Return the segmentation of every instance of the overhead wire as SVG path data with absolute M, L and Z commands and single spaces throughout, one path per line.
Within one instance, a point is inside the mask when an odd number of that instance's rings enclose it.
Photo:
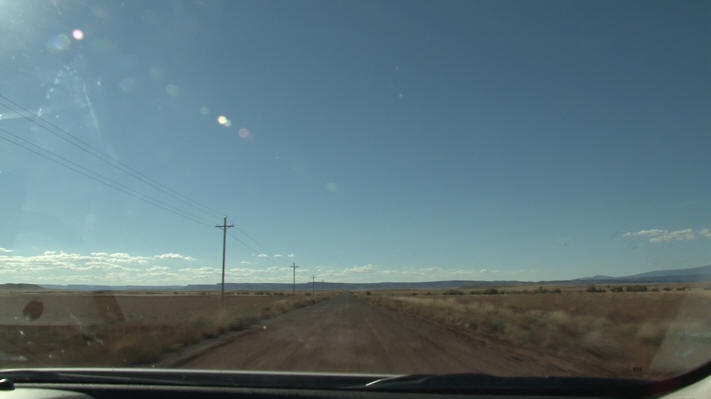
M 183 194 L 148 176 L 123 162 L 116 159 L 112 156 L 96 148 L 84 140 L 78 137 L 67 130 L 40 116 L 35 116 L 33 111 L 0 93 L 0 106 L 19 115 L 23 119 L 43 129 L 63 141 L 77 148 L 83 152 L 126 174 L 156 190 L 201 212 L 205 215 L 218 218 L 222 216 L 221 213 Z M 265 252 L 269 252 L 266 247 L 240 227 L 237 228 L 240 232 Z M 152 200 L 170 206 L 164 202 L 131 189 L 117 182 L 112 182 L 124 187 L 127 191 L 133 191 Z M 91 173 L 95 173 L 79 165 L 64 158 L 64 160 L 69 162 L 75 166 Z M 233 238 L 240 241 L 244 246 L 248 245 L 234 236 Z M 193 215 L 188 213 L 189 218 L 198 219 Z M 257 252 L 252 247 L 248 246 L 250 250 Z M 41 149 L 50 153 L 52 152 L 43 148 Z M 33 151 L 36 155 L 43 156 Z M 13 134 L 17 139 L 21 138 Z M 78 173 L 84 173 L 71 169 Z M 170 212 L 178 214 L 174 210 Z M 208 224 L 199 221 L 200 224 Z M 32 145 L 37 145 L 28 141 Z
M 228 235 L 234 240 L 241 244 L 246 248 L 251 251 L 255 253 L 259 253 L 260 251 L 257 250 L 252 247 L 236 236 L 230 232 L 228 232 Z
M 110 155 L 96 148 L 84 140 L 52 122 L 40 116 L 35 116 L 32 111 L 4 95 L 0 92 L 0 99 L 13 106 L 9 106 L 0 102 L 0 106 L 18 114 L 22 118 L 35 124 L 61 140 L 98 159 L 105 163 L 111 167 L 119 170 L 149 186 L 204 213 L 217 218 L 221 217 L 221 213 L 216 211 L 209 207 L 194 200 L 187 196 L 144 174 L 132 167 L 116 159 Z
M 239 231 L 253 242 L 263 251 L 267 253 L 271 252 L 265 247 L 257 240 L 245 231 L 238 225 L 236 225 L 236 229 Z
M 39 145 L 21 137 L 6 129 L 0 127 L 0 131 L 5 135 L 0 135 L 0 139 L 22 148 L 40 157 L 58 164 L 74 172 L 113 189 L 179 216 L 205 226 L 211 226 L 204 221 L 194 215 L 174 207 L 160 200 L 151 197 L 124 185 L 76 163 Z

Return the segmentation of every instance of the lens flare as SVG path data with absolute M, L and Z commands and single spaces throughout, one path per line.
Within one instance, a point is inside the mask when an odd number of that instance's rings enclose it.
M 334 193 L 339 191 L 339 187 L 337 183 L 333 182 L 328 182 L 326 186 L 327 191 L 331 192 L 335 192 Z
M 84 33 L 82 30 L 78 29 L 74 29 L 72 32 L 72 36 L 75 40 L 79 41 L 83 39 L 84 37 Z
M 66 34 L 59 34 L 48 41 L 46 45 L 49 51 L 54 53 L 58 53 L 62 52 L 66 50 L 70 47 L 71 41 Z
M 125 93 L 131 93 L 135 91 L 136 87 L 136 82 L 134 79 L 130 78 L 126 78 L 122 79 L 119 84 L 120 89 Z
M 238 132 L 239 137 L 240 137 L 243 139 L 247 139 L 251 137 L 251 134 L 248 129 L 244 128 L 240 128 Z
M 180 95 L 180 90 L 178 86 L 173 84 L 169 84 L 165 86 L 166 93 L 170 96 L 172 97 L 176 97 Z
M 100 6 L 96 5 L 95 5 L 91 7 L 91 11 L 94 16 L 102 19 L 107 17 L 108 13 L 105 9 Z
M 152 79 L 158 81 L 162 81 L 165 77 L 165 73 L 163 69 L 163 68 L 156 66 L 152 67 L 151 67 L 149 72 Z
M 220 115 L 219 117 L 218 115 L 217 122 L 221 125 L 226 127 L 230 127 L 232 124 L 232 123 L 226 116 L 222 115 Z

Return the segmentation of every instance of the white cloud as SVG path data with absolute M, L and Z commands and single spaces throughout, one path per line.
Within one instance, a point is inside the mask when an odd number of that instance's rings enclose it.
M 282 257 L 284 255 L 278 254 L 274 254 L 273 257 L 278 258 Z
M 218 261 L 213 264 L 174 264 L 184 261 L 185 256 L 136 255 L 124 252 L 92 252 L 87 254 L 58 251 L 46 251 L 36 255 L 24 256 L 0 252 L 0 282 L 22 282 L 42 284 L 144 285 L 214 284 L 220 282 L 221 268 Z M 355 266 L 337 268 L 320 265 L 314 265 L 297 269 L 297 281 L 309 281 L 315 269 L 318 280 L 337 282 L 418 281 L 461 279 L 477 279 L 482 278 L 479 268 L 449 268 L 441 266 L 405 267 L 388 267 L 370 263 Z M 252 259 L 241 261 L 237 260 L 229 262 L 226 277 L 226 282 L 291 282 L 292 270 L 288 265 L 268 264 Z M 488 273 L 515 274 L 519 272 L 487 269 Z M 497 274 L 485 274 L 492 277 Z
M 119 284 L 129 283 L 134 284 L 151 283 L 145 279 L 145 273 L 167 272 L 167 268 L 157 265 L 151 264 L 153 257 L 137 256 L 126 253 L 91 252 L 87 255 L 78 253 L 70 253 L 62 251 L 45 251 L 38 255 L 23 256 L 0 253 L 0 276 L 4 277 L 5 281 L 16 281 L 59 284 L 64 283 Z
M 642 237 L 649 238 L 648 242 L 657 243 L 672 241 L 691 240 L 695 238 L 694 231 L 690 228 L 673 231 L 658 229 L 643 230 L 636 232 L 629 232 L 624 234 L 624 237 Z
M 655 236 L 663 234 L 667 231 L 666 230 L 656 229 L 650 229 L 648 230 L 643 230 L 636 232 L 628 232 L 624 234 L 624 237 L 631 237 L 644 236 L 642 237 L 651 236 Z
M 189 268 L 182 268 L 178 271 L 191 274 L 195 274 L 200 276 L 207 275 L 216 275 L 221 272 L 221 268 L 204 266 L 205 267 Z
M 699 230 L 698 233 L 702 236 L 706 238 L 711 239 L 711 230 L 710 230 L 706 228 Z
M 1 247 L 0 248 L 0 253 L 10 253 L 14 252 L 14 250 Z
M 363 273 L 373 271 L 375 268 L 375 266 L 371 264 L 367 264 L 360 266 L 356 266 L 344 269 L 343 272 L 346 273 Z
M 257 257 L 262 258 L 266 258 L 270 257 L 266 254 L 264 253 L 261 253 L 257 254 Z
M 195 260 L 195 258 L 190 256 L 185 256 L 178 253 L 163 253 L 165 254 L 155 255 L 155 258 L 162 259 L 172 259 L 176 260 L 193 261 Z
M 295 254 L 293 253 L 291 253 L 287 255 L 289 258 L 294 258 L 295 256 Z
M 410 267 L 404 268 L 382 268 L 373 264 L 337 269 L 325 267 L 318 267 L 317 279 L 323 279 L 327 281 L 350 282 L 406 281 L 466 280 L 477 280 L 482 278 L 482 274 L 492 277 L 496 275 L 516 279 L 530 272 L 530 270 L 519 269 L 515 270 L 505 270 L 486 268 L 463 268 L 453 269 L 436 266 L 414 268 Z
M 650 242 L 656 243 L 668 241 L 687 240 L 691 240 L 695 238 L 695 236 L 692 229 L 685 229 L 683 230 L 679 230 L 670 232 L 657 236 L 650 238 Z

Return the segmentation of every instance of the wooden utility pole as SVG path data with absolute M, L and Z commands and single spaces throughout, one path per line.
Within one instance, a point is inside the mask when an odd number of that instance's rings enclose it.
M 222 267 L 221 290 L 221 296 L 220 298 L 222 303 L 224 300 L 224 295 L 225 273 L 225 266 L 226 244 L 226 238 L 227 228 L 231 228 L 234 227 L 234 224 L 227 225 L 227 219 L 225 216 L 223 220 L 223 225 L 218 225 L 215 227 L 223 229 L 223 240 L 222 263 Z
M 295 295 L 295 271 L 298 266 L 294 263 L 292 263 L 293 275 L 293 280 L 292 295 Z

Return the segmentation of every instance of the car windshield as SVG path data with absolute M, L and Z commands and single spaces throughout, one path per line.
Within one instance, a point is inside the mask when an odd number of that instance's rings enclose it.
M 473 373 L 509 376 L 593 377 L 655 380 L 681 375 L 711 360 L 711 183 L 711 4 L 707 1 L 532 1 L 288 0 L 260 1 L 180 0 L 170 1 L 0 0 L 0 368 L 105 367 L 352 373 L 387 375 Z

